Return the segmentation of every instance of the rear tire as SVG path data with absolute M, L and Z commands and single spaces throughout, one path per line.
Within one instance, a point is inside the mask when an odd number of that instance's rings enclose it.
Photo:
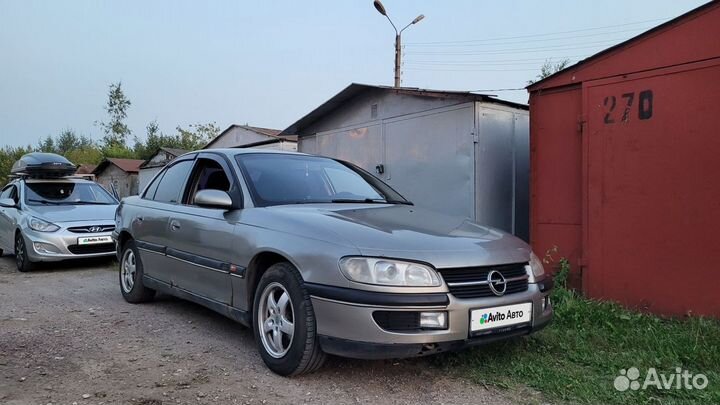
M 30 259 L 27 252 L 27 247 L 24 238 L 20 232 L 16 232 L 15 247 L 16 263 L 17 269 L 21 272 L 28 272 L 34 269 L 35 265 Z
M 130 303 L 140 303 L 149 301 L 153 299 L 155 295 L 155 290 L 145 287 L 143 283 L 143 266 L 136 246 L 133 240 L 129 240 L 123 245 L 121 257 L 119 273 L 120 289 L 124 299 Z
M 320 368 L 324 362 L 326 355 L 320 347 L 317 335 L 317 324 L 310 297 L 303 285 L 302 277 L 296 268 L 288 262 L 273 264 L 262 276 L 256 288 L 253 309 L 253 328 L 256 342 L 261 356 L 266 365 L 274 372 L 283 376 L 291 376 L 312 372 Z

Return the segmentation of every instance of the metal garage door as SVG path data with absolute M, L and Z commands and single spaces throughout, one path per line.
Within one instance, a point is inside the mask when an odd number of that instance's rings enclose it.
M 584 283 L 591 296 L 616 299 L 641 307 L 654 303 L 652 310 L 663 313 L 683 313 L 689 308 L 702 308 L 709 313 L 720 313 L 720 302 L 715 291 L 719 274 L 715 268 L 720 260 L 718 233 L 720 226 L 720 172 L 718 168 L 720 152 L 720 87 L 716 84 L 720 73 L 720 60 L 685 65 L 626 77 L 585 83 L 583 89 L 586 124 L 584 128 L 584 193 L 585 251 L 588 266 Z

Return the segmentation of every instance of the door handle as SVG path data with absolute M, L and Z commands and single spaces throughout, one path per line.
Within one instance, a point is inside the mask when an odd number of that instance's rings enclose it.
M 171 229 L 175 231 L 175 230 L 179 230 L 181 227 L 180 222 L 176 220 L 172 220 L 170 223 Z

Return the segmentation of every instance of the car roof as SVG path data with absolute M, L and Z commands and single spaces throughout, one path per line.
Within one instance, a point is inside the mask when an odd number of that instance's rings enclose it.
M 214 149 L 203 149 L 189 152 L 181 156 L 183 156 L 198 153 L 204 153 L 202 152 L 213 153 L 218 153 L 226 155 L 230 157 L 240 154 L 251 154 L 255 153 L 274 154 L 301 155 L 299 156 L 312 156 L 304 153 L 297 152 L 276 150 L 257 148 L 220 148 Z
M 23 178 L 14 180 L 14 182 L 18 182 L 23 181 L 27 183 L 96 183 L 88 179 L 68 177 L 63 178 Z

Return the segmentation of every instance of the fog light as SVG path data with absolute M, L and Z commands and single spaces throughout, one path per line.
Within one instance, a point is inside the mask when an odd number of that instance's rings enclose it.
M 543 299 L 542 304 L 542 310 L 545 311 L 546 309 L 546 308 L 550 307 L 550 296 L 548 295 Z
M 420 327 L 430 329 L 447 329 L 447 312 L 420 312 Z
M 48 243 L 40 242 L 33 242 L 33 246 L 36 252 L 43 254 L 55 254 L 60 253 L 59 249 L 54 245 Z

